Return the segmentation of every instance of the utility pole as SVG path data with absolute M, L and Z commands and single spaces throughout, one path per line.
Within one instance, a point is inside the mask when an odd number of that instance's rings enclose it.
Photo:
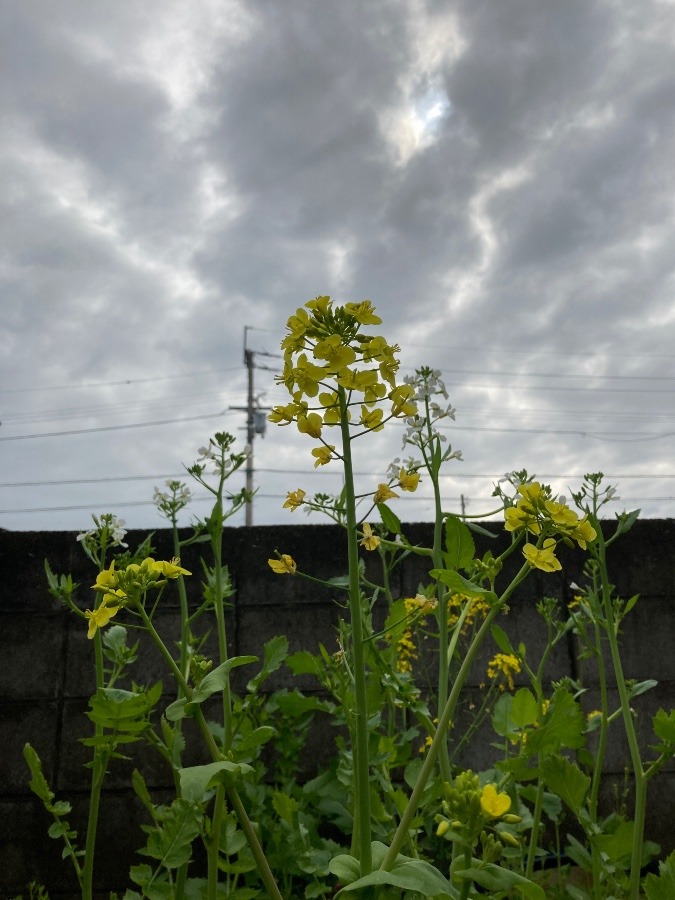
M 246 488 L 248 495 L 245 512 L 245 526 L 252 526 L 253 461 L 254 421 L 253 399 L 254 395 L 254 353 L 246 347 L 247 326 L 245 334 L 244 362 L 247 368 L 247 448 L 248 454 L 246 464 Z
M 254 387 L 255 352 L 247 347 L 248 332 L 255 326 L 244 326 L 244 364 L 247 369 L 247 401 L 245 407 L 233 406 L 229 409 L 247 412 L 246 431 L 247 456 L 246 465 L 245 485 L 248 495 L 248 499 L 245 505 L 245 523 L 247 527 L 252 526 L 253 522 L 254 466 L 253 450 L 254 441 L 256 434 L 264 436 L 266 428 L 266 417 L 265 413 L 268 408 L 259 406 L 259 398 L 255 396 Z M 269 356 L 274 355 L 260 351 L 260 355 Z M 269 368 L 265 366 L 261 368 Z
M 463 494 L 460 495 L 461 511 L 461 515 L 462 519 L 464 519 L 466 515 L 466 505 L 468 501 L 467 500 L 464 496 Z

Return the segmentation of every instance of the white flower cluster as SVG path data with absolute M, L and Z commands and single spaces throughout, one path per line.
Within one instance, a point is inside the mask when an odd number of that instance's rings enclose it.
M 113 514 L 103 514 L 100 518 L 92 516 L 96 527 L 95 528 L 77 535 L 77 541 L 82 543 L 86 546 L 94 545 L 98 544 L 102 532 L 107 529 L 108 535 L 107 545 L 110 547 L 119 546 L 127 549 L 128 545 L 122 541 L 127 532 L 124 526 L 126 521 L 118 518 Z
M 420 468 L 421 463 L 412 456 L 403 460 L 397 456 L 389 465 L 386 474 L 389 481 L 398 480 L 401 469 L 405 470 L 407 472 L 415 471 Z
M 455 419 L 456 409 L 449 403 L 441 405 L 433 397 L 443 397 L 444 401 L 449 399 L 447 389 L 442 379 L 440 370 L 425 367 L 416 371 L 415 375 L 405 377 L 405 383 L 411 385 L 415 391 L 413 398 L 417 403 L 424 403 L 428 419 L 418 413 L 405 419 L 406 427 L 404 434 L 402 446 L 413 445 L 422 448 L 428 441 L 427 428 L 431 429 L 432 437 L 443 443 L 447 442 L 447 437 L 435 428 L 436 423 L 443 418 Z M 443 461 L 462 458 L 461 451 L 448 447 L 443 456 Z
M 192 494 L 189 488 L 184 483 L 172 480 L 168 480 L 164 483 L 170 492 L 162 491 L 156 487 L 153 496 L 153 501 L 158 508 L 162 509 L 163 507 L 170 506 L 176 510 L 183 508 L 192 500 Z

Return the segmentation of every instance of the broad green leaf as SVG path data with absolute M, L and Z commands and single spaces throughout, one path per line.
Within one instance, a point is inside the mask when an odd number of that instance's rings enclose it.
M 660 708 L 652 719 L 653 728 L 655 735 L 663 741 L 669 743 L 675 743 L 675 709 L 671 709 L 667 714 L 664 709 Z
M 671 900 L 675 895 L 675 850 L 665 861 L 659 863 L 659 876 L 651 873 L 646 876 L 644 883 L 644 890 L 648 900 Z
M 192 703 L 201 703 L 213 694 L 226 688 L 229 681 L 229 676 L 231 669 L 259 661 L 257 656 L 237 656 L 229 659 L 222 663 L 206 675 L 193 693 L 191 700 Z
M 159 865 L 167 869 L 174 869 L 189 862 L 191 855 L 192 842 L 199 833 L 201 816 L 197 807 L 183 799 L 177 798 L 163 816 L 161 826 L 150 831 L 146 847 L 142 853 L 159 861 Z
M 316 656 L 308 651 L 299 651 L 286 658 L 286 664 L 295 675 L 303 675 L 308 674 L 316 676 L 320 668 L 320 661 Z
M 511 711 L 513 703 L 513 695 L 504 692 L 498 699 L 495 704 L 491 720 L 494 731 L 499 735 L 503 737 L 507 737 L 517 733 L 518 729 L 511 715 Z
M 536 723 L 540 716 L 539 708 L 536 699 L 530 690 L 526 688 L 521 688 L 514 694 L 510 712 L 510 716 L 515 725 L 521 729 Z
M 557 751 L 562 748 L 578 749 L 584 745 L 584 739 L 585 718 L 579 704 L 564 685 L 556 690 L 551 701 L 550 711 L 545 722 L 540 727 L 528 735 L 527 751 L 530 756 L 536 753 L 544 754 Z
M 199 802 L 209 788 L 219 783 L 225 784 L 232 776 L 252 773 L 253 769 L 245 763 L 236 763 L 229 761 L 219 761 L 208 764 L 184 768 L 179 770 L 181 794 L 184 799 L 190 802 Z
M 547 787 L 567 804 L 573 812 L 578 813 L 586 797 L 591 779 L 580 770 L 577 765 L 561 756 L 555 755 L 549 755 L 541 762 L 540 769 L 542 776 Z
M 360 878 L 360 865 L 358 860 L 346 854 L 335 857 L 329 862 L 329 870 L 345 885 L 336 896 L 371 886 L 390 885 L 405 890 L 416 891 L 426 897 L 443 898 L 457 898 L 459 894 L 442 874 L 429 863 L 421 860 L 407 858 L 399 854 L 390 871 L 385 871 L 380 868 L 388 849 L 385 845 L 379 842 L 372 842 L 373 872 Z
M 455 570 L 460 569 L 466 569 L 470 566 L 475 554 L 475 545 L 469 529 L 457 516 L 447 515 L 445 523 L 445 544 L 446 548 L 445 559 L 448 568 Z
M 272 798 L 273 808 L 279 817 L 291 825 L 300 808 L 299 802 L 282 791 L 274 791 Z
M 247 689 L 250 692 L 256 692 L 260 686 L 273 672 L 277 671 L 287 657 L 289 648 L 288 639 L 283 636 L 276 636 L 264 644 L 264 651 L 263 666 L 260 672 L 252 679 L 248 682 Z
M 384 503 L 376 504 L 384 526 L 388 532 L 395 535 L 399 535 L 402 533 L 400 521 L 393 511 Z
M 518 890 L 519 894 L 529 900 L 546 900 L 546 894 L 540 886 L 516 872 L 505 869 L 498 865 L 491 863 L 479 865 L 474 865 L 468 868 L 453 870 L 453 877 L 461 877 L 471 880 L 490 891 L 497 892 L 509 892 L 514 889 Z
M 432 569 L 430 572 L 431 577 L 450 587 L 453 592 L 462 594 L 472 597 L 482 597 L 488 603 L 492 605 L 497 602 L 497 597 L 495 593 L 471 582 L 463 577 L 457 572 L 450 569 Z

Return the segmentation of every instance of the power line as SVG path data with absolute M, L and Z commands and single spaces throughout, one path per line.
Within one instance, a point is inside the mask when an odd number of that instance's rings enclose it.
M 12 441 L 39 438 L 93 433 L 156 426 L 202 420 L 212 418 L 217 418 L 232 414 L 227 410 L 222 412 L 188 417 L 178 419 L 162 420 L 140 423 L 108 426 L 104 426 L 88 429 L 83 429 L 55 432 L 50 432 L 0 437 L 0 441 Z
M 215 369 L 146 378 L 134 379 L 127 379 L 115 381 L 72 384 L 68 385 L 55 385 L 19 388 L 0 389 L 0 393 L 26 393 L 47 391 L 80 389 L 128 385 L 163 381 L 191 377 L 195 377 L 200 375 L 239 371 L 239 367 L 228 367 L 230 368 Z

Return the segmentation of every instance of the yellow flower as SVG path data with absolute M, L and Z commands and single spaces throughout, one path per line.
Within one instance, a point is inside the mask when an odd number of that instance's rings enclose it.
M 552 572 L 563 568 L 555 555 L 556 542 L 553 538 L 549 538 L 544 541 L 543 547 L 539 549 L 534 545 L 527 543 L 523 546 L 523 554 L 530 566 L 534 567 L 546 572 Z
M 287 328 L 290 333 L 289 338 L 296 340 L 299 338 L 304 338 L 310 319 L 309 315 L 304 308 L 298 308 L 295 315 L 290 316 L 287 322 Z
M 93 589 L 104 593 L 117 588 L 119 581 L 119 576 L 115 569 L 115 561 L 113 560 L 109 568 L 100 572 L 97 576 L 95 584 L 92 587 Z
M 316 413 L 309 413 L 305 415 L 299 414 L 297 420 L 297 426 L 300 433 L 305 433 L 314 438 L 320 438 L 321 435 L 323 422 L 321 416 Z
M 398 476 L 399 485 L 403 491 L 413 492 L 417 489 L 420 479 L 420 474 L 417 472 L 408 472 L 403 469 L 401 469 Z
M 509 809 L 511 805 L 511 799 L 507 793 L 498 793 L 495 785 L 491 783 L 484 785 L 481 795 L 480 800 L 481 807 L 486 816 L 490 818 L 498 818 L 505 814 Z
M 539 534 L 541 529 L 532 514 L 531 510 L 524 509 L 518 505 L 506 508 L 504 512 L 505 524 L 505 530 L 511 532 L 526 528 L 532 533 Z
M 275 574 L 295 574 L 297 570 L 297 564 L 290 555 L 282 554 L 280 558 L 276 559 L 268 559 L 268 564 Z
M 329 296 L 319 296 L 309 301 L 305 305 L 305 307 L 322 316 L 326 315 L 330 311 L 332 304 Z
M 379 483 L 376 491 L 373 496 L 373 503 L 376 504 L 382 503 L 388 499 L 397 498 L 399 495 L 394 492 L 386 483 Z
M 360 543 L 367 551 L 374 551 L 380 543 L 380 538 L 372 532 L 372 526 L 368 523 L 364 523 L 362 527 L 363 529 L 363 538 Z
M 354 391 L 365 392 L 375 390 L 378 380 L 378 375 L 376 370 L 363 370 L 359 371 L 350 369 L 346 367 L 338 372 L 336 378 L 339 385 L 348 391 Z
M 152 567 L 155 570 L 159 572 L 166 578 L 177 578 L 181 575 L 191 575 L 192 573 L 180 566 L 180 560 L 178 557 L 174 557 L 170 562 L 164 561 L 154 561 Z
M 518 493 L 520 493 L 523 500 L 533 505 L 535 505 L 539 499 L 546 499 L 540 482 L 529 482 L 518 486 Z
M 306 494 L 305 490 L 299 489 L 295 491 L 287 492 L 287 498 L 282 507 L 283 508 L 289 508 L 293 511 L 302 505 Z
M 274 407 L 268 416 L 268 421 L 277 424 L 289 424 L 293 421 L 298 408 L 296 404 L 290 403 L 283 406 L 278 406 Z
M 340 411 L 338 395 L 336 391 L 324 391 L 319 394 L 319 401 L 321 405 L 325 410 L 323 417 L 323 423 L 329 426 L 339 424 L 340 420 Z
M 120 600 L 125 598 L 126 595 L 121 590 L 114 593 L 109 593 L 105 594 L 98 608 L 95 611 L 85 610 L 85 616 L 89 621 L 87 636 L 88 639 L 93 639 L 97 630 L 106 626 L 114 615 L 120 610 Z
M 335 449 L 335 445 L 327 445 L 312 449 L 311 453 L 316 459 L 314 466 L 316 468 L 321 465 L 327 465 L 333 458 L 333 452 Z
M 545 502 L 545 509 L 553 524 L 560 528 L 565 529 L 576 526 L 578 522 L 578 517 L 576 513 L 564 503 L 551 500 Z
M 340 335 L 334 334 L 318 342 L 313 351 L 316 359 L 325 359 L 327 362 L 326 371 L 334 373 L 348 366 L 356 360 L 356 352 L 350 347 L 343 344 Z
M 389 394 L 389 397 L 392 401 L 392 415 L 395 417 L 406 417 L 414 415 L 417 411 L 416 403 L 411 399 L 414 394 L 414 389 L 412 385 L 406 384 L 396 386 Z
M 360 423 L 367 429 L 371 431 L 379 431 L 383 429 L 384 425 L 382 422 L 383 412 L 380 408 L 369 410 L 367 406 L 363 405 L 361 407 L 361 416 Z
M 367 325 L 368 324 L 380 325 L 382 321 L 378 316 L 374 314 L 374 308 L 371 302 L 366 300 L 358 303 L 349 302 L 345 304 L 344 308 L 347 313 L 355 318 L 361 324 Z
M 293 371 L 293 375 L 295 383 L 302 394 L 309 397 L 315 397 L 319 390 L 319 383 L 326 373 L 325 369 L 316 365 L 308 360 L 307 356 L 304 353 L 299 356 L 297 364 Z
M 593 541 L 596 537 L 596 532 L 595 530 L 586 517 L 575 527 L 575 528 L 568 532 L 571 537 L 576 540 L 580 548 L 585 550 L 587 546 L 587 542 Z

